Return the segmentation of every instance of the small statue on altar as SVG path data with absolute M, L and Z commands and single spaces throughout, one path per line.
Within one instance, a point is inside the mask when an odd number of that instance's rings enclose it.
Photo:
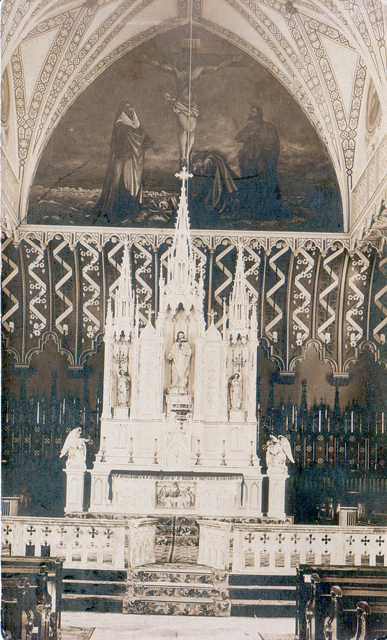
M 119 370 L 117 378 L 117 404 L 120 406 L 126 406 L 129 404 L 130 386 L 130 378 L 128 373 L 123 370 Z
M 61 458 L 67 454 L 67 458 L 66 467 L 77 467 L 85 465 L 86 453 L 86 447 L 85 443 L 89 442 L 91 438 L 81 438 L 82 427 L 78 427 L 69 432 L 59 456 Z
M 191 346 L 187 340 L 183 331 L 178 331 L 176 340 L 173 344 L 170 352 L 167 357 L 168 361 L 171 361 L 172 369 L 172 378 L 171 387 L 167 390 L 170 392 L 176 391 L 179 393 L 183 394 L 187 393 L 189 370 L 190 362 L 192 354 L 192 350 Z
M 276 437 L 271 435 L 269 440 L 265 446 L 266 452 L 266 462 L 268 471 L 274 469 L 286 473 L 286 461 L 288 460 L 294 463 L 294 459 L 292 454 L 290 442 L 283 436 Z
M 241 409 L 242 403 L 242 382 L 241 377 L 239 373 L 235 373 L 229 378 L 229 383 L 230 405 L 231 409 L 237 409 L 237 410 Z

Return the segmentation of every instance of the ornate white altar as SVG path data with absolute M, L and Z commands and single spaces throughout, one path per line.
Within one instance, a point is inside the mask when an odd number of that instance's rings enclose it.
M 186 195 L 187 170 L 183 169 L 179 176 L 183 182 L 173 241 L 160 275 L 158 286 L 159 311 L 154 325 L 150 312 L 146 326 L 140 329 L 138 306 L 133 292 L 129 251 L 125 248 L 118 286 L 108 308 L 105 330 L 105 346 L 103 412 L 101 422 L 101 446 L 91 473 L 91 496 L 89 512 L 98 516 L 112 514 L 147 516 L 186 513 L 203 517 L 262 516 L 262 474 L 257 454 L 256 380 L 257 376 L 257 300 L 250 294 L 244 267 L 243 245 L 239 246 L 233 288 L 227 313 L 223 313 L 221 332 L 216 327 L 211 313 L 206 326 L 204 311 L 204 265 L 191 240 Z M 275 509 L 284 517 L 284 495 Z M 69 500 L 65 512 L 72 511 Z

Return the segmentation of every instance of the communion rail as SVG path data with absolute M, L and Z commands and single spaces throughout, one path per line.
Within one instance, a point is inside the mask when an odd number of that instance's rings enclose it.
M 247 523 L 199 519 L 199 555 L 197 563 L 235 573 L 262 575 L 278 574 L 295 575 L 300 564 L 313 566 L 386 567 L 386 551 L 387 531 L 386 527 L 360 526 L 342 526 Z M 3 545 L 2 554 L 9 556 L 30 556 L 55 557 L 62 561 L 65 568 L 104 569 L 120 570 L 130 567 L 142 566 L 156 561 L 155 539 L 158 522 L 157 518 L 123 518 L 119 519 L 70 517 L 60 518 L 39 518 L 3 516 L 2 521 Z

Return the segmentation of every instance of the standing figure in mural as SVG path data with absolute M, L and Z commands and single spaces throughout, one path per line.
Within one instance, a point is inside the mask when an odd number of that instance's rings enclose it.
M 144 159 L 146 149 L 151 148 L 157 153 L 158 150 L 154 142 L 142 129 L 137 114 L 128 100 L 120 104 L 114 121 L 111 142 L 110 156 L 101 195 L 94 209 L 94 222 L 102 217 L 108 222 L 118 222 L 138 212 L 142 202 Z
M 234 373 L 231 377 L 229 381 L 230 403 L 231 409 L 241 409 L 242 403 L 242 382 L 241 377 L 239 373 Z
M 275 436 L 271 435 L 269 440 L 265 446 L 266 452 L 266 462 L 268 470 L 273 469 L 283 472 L 286 472 L 286 459 L 294 463 L 294 459 L 292 453 L 290 443 L 287 438 L 281 435 L 277 439 Z
M 119 370 L 117 378 L 117 404 L 126 406 L 129 404 L 130 384 L 130 378 L 128 373 L 122 370 Z
M 165 99 L 170 105 L 179 122 L 180 130 L 179 136 L 180 154 L 180 160 L 181 166 L 188 166 L 191 152 L 193 147 L 195 134 L 199 112 L 196 99 L 196 93 L 201 76 L 215 73 L 242 60 L 242 56 L 237 55 L 215 66 L 197 66 L 192 69 L 192 62 L 188 54 L 180 56 L 177 66 L 169 64 L 164 64 L 148 58 L 142 53 L 140 59 L 141 60 L 170 73 L 175 76 L 176 86 L 176 98 L 171 97 L 169 93 L 165 93 Z
M 167 357 L 168 361 L 171 361 L 172 369 L 172 381 L 169 391 L 176 390 L 180 393 L 184 394 L 187 392 L 189 369 L 192 352 L 191 346 L 188 342 L 183 331 L 178 331 L 176 340 L 172 346 L 171 350 Z
M 237 134 L 236 141 L 243 145 L 238 154 L 239 160 L 241 179 L 240 191 L 241 203 L 244 208 L 257 216 L 266 218 L 275 217 L 285 213 L 285 208 L 281 198 L 277 176 L 277 165 L 280 151 L 279 136 L 276 128 L 272 123 L 264 121 L 262 110 L 258 105 L 252 105 L 247 123 Z
M 89 442 L 91 438 L 81 438 L 82 427 L 78 427 L 69 432 L 59 456 L 61 458 L 67 454 L 67 466 L 81 466 L 85 464 L 86 454 L 86 448 L 85 443 Z
M 191 226 L 206 227 L 210 223 L 212 227 L 217 225 L 222 226 L 222 217 L 213 214 L 232 214 L 235 220 L 235 211 L 239 206 L 237 184 L 239 180 L 237 175 L 228 164 L 225 155 L 217 151 L 207 151 L 196 155 L 192 159 L 192 167 L 194 175 L 188 195 Z

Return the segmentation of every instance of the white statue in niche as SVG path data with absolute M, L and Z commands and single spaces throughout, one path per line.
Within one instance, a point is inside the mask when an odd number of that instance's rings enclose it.
M 69 432 L 60 453 L 60 458 L 64 457 L 67 453 L 67 458 L 66 467 L 76 467 L 85 465 L 86 453 L 86 447 L 85 443 L 89 442 L 91 438 L 81 438 L 82 427 L 78 427 Z
M 268 470 L 273 469 L 284 472 L 286 472 L 286 461 L 288 460 L 294 464 L 294 459 L 292 453 L 290 443 L 286 437 L 282 436 L 276 437 L 271 435 L 269 440 L 265 446 L 266 452 L 266 462 Z
M 123 370 L 119 370 L 117 377 L 117 404 L 121 406 L 126 406 L 129 404 L 130 386 L 130 378 L 128 373 Z
M 181 394 L 187 393 L 189 369 L 192 352 L 191 346 L 188 342 L 183 331 L 178 331 L 176 340 L 172 346 L 171 350 L 167 357 L 168 361 L 171 361 L 172 369 L 172 379 L 171 386 L 168 390 L 169 393 L 176 391 Z
M 242 403 L 242 382 L 241 377 L 239 373 L 235 373 L 230 377 L 229 382 L 230 403 L 231 409 L 241 409 Z

